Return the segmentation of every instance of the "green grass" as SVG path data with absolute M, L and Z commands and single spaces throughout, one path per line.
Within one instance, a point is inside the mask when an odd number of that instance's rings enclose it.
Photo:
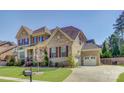
M 40 68 L 40 72 L 44 72 L 44 74 L 34 75 L 33 76 L 33 80 L 49 81 L 53 82 L 57 82 L 62 81 L 67 77 L 68 77 L 68 76 L 72 71 L 68 68 L 57 68 L 59 69 L 55 68 Z M 12 77 L 26 79 L 24 78 L 28 79 L 30 77 L 26 77 L 22 75 L 23 70 L 28 69 L 30 68 L 18 67 L 0 67 L 0 76 Z M 37 70 L 37 68 L 33 68 L 33 71 L 36 72 Z
M 54 82 L 58 82 L 62 81 L 67 77 L 69 76 L 67 75 L 70 75 L 72 71 L 70 69 L 66 68 L 60 68 L 58 69 L 53 71 L 47 72 L 42 75 L 34 76 L 33 78 L 37 80 L 50 81 Z
M 124 64 L 118 64 L 118 66 L 124 66 Z
M 124 82 L 124 72 L 122 73 L 118 76 L 118 77 L 116 81 L 119 82 Z M 124 68 L 124 64 L 120 64 L 117 66 L 123 66 Z
M 18 81 L 8 80 L 0 79 L 0 82 L 16 82 Z
M 121 73 L 117 79 L 117 82 L 124 82 L 124 72 L 122 73 Z

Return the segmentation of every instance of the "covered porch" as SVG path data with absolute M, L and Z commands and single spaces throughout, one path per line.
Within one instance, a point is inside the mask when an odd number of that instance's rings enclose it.
M 46 45 L 45 47 L 46 43 L 44 44 L 43 42 L 42 44 L 40 43 L 34 46 L 27 47 L 25 52 L 26 58 L 29 58 L 35 61 L 37 61 L 42 58 L 41 56 L 43 55 L 45 48 L 46 50 Z

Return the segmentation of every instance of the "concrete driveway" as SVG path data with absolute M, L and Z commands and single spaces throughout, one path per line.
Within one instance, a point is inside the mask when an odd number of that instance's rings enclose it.
M 76 68 L 74 68 L 72 74 L 64 81 L 67 82 L 115 82 L 118 77 L 120 74 L 120 73 L 124 72 L 124 67 L 119 66 L 107 65 L 102 65 L 100 66 L 83 66 Z

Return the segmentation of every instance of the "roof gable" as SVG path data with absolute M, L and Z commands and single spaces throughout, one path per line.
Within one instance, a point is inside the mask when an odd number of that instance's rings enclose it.
M 53 31 L 52 29 L 52 34 L 48 40 L 48 44 L 50 41 L 59 30 L 65 37 L 66 37 L 71 41 L 73 41 L 73 39 L 71 38 L 58 27 L 56 27 Z
M 86 37 L 83 32 L 79 29 L 75 27 L 71 26 L 66 26 L 68 27 L 64 27 L 60 28 L 61 30 L 62 31 L 66 34 L 72 39 L 75 40 L 76 38 L 79 34 L 80 32 L 80 36 L 78 37 L 82 40 L 87 38 Z M 55 30 L 55 28 L 51 30 L 51 32 L 52 34 Z
M 60 29 L 64 32 L 70 37 L 74 40 L 74 38 L 75 40 L 77 36 L 80 31 L 80 30 L 72 26 L 67 26 L 69 27 L 64 27 Z
M 18 37 L 22 31 L 26 30 L 25 31 L 30 35 L 32 34 L 32 30 L 25 26 L 21 26 L 21 27 L 16 36 L 17 39 Z

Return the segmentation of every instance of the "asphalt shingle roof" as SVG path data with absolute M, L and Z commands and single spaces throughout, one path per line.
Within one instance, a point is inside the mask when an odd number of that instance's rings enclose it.
M 83 49 L 94 49 L 99 48 L 96 44 L 90 43 L 85 43 L 83 47 Z
M 33 30 L 33 34 L 44 32 L 45 32 L 45 27 L 46 26 L 42 27 L 34 31 Z
M 83 38 L 84 36 L 86 38 L 83 32 L 79 29 L 73 26 L 66 26 L 68 27 L 64 27 L 60 28 L 63 32 L 67 34 L 68 36 L 74 40 L 75 40 L 75 39 L 80 31 L 82 36 L 83 34 Z M 55 31 L 55 28 L 51 30 L 51 33 Z M 82 41 L 82 37 L 80 36 L 79 37 Z

